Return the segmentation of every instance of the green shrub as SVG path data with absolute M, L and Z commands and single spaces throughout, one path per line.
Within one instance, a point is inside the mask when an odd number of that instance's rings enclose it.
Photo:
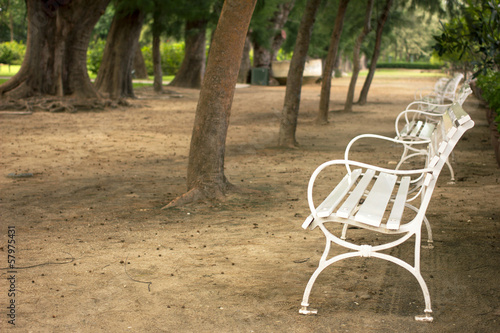
M 97 39 L 96 41 L 92 41 L 89 45 L 87 52 L 87 67 L 90 72 L 97 75 L 100 67 L 104 50 L 106 43 L 105 39 Z
M 185 47 L 184 42 L 169 42 L 167 43 L 161 43 L 160 47 L 161 59 L 162 71 L 164 76 L 169 75 L 176 75 L 183 61 L 185 52 L 184 47 Z M 141 48 L 145 62 L 148 73 L 148 75 L 153 75 L 153 63 L 152 48 L 149 44 Z
M 491 70 L 490 70 L 485 74 L 478 75 L 477 80 L 477 86 L 481 89 L 482 93 L 482 97 L 486 100 L 489 106 L 492 110 L 496 111 L 496 115 L 495 122 L 496 122 L 498 131 L 500 132 L 500 72 Z
M 161 44 L 161 55 L 162 67 L 163 75 L 176 75 L 181 65 L 184 58 L 185 52 L 185 46 L 184 42 L 174 43 L 170 42 L 168 43 Z
M 26 47 L 23 43 L 16 42 L 15 40 L 11 42 L 5 42 L 0 44 L 0 63 L 12 65 L 21 65 L 25 55 Z

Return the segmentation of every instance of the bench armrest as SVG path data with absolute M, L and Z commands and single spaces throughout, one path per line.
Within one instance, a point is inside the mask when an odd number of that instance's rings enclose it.
M 380 167 L 368 164 L 355 161 L 345 160 L 332 160 L 324 163 L 317 167 L 313 173 L 310 179 L 308 184 L 307 195 L 309 207 L 311 211 L 313 218 L 317 218 L 317 210 L 314 204 L 313 195 L 313 190 L 315 181 L 318 175 L 327 167 L 335 165 L 341 165 L 345 166 L 349 175 L 351 174 L 351 166 L 355 166 L 361 168 L 373 170 L 377 172 L 383 172 L 388 174 L 397 175 L 413 175 L 432 174 L 433 169 L 429 168 L 409 170 L 394 170 Z
M 438 113 L 443 113 L 447 110 L 445 109 L 453 104 L 451 103 L 445 104 L 431 103 L 433 102 L 423 101 L 413 101 L 407 106 L 406 110 L 415 109 L 415 104 L 418 108 L 418 105 L 423 105 L 427 107 L 428 109 L 433 108 L 440 108 L 444 109 L 440 112 Z M 434 109 L 432 110 L 428 110 L 426 111 L 433 112 L 437 113 L 439 112 L 435 112 Z M 423 111 L 425 110 L 420 110 Z
M 410 141 L 402 139 L 394 138 L 392 138 L 380 135 L 374 134 L 363 134 L 357 136 L 350 141 L 346 147 L 344 155 L 344 160 L 349 160 L 349 155 L 351 147 L 358 141 L 362 139 L 375 139 L 387 141 L 397 144 L 399 144 L 404 145 L 409 143 Z M 429 144 L 431 140 L 422 140 L 420 141 L 411 141 L 411 144 Z

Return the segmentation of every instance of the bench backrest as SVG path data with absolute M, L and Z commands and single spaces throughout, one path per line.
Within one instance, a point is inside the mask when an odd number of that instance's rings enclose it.
M 464 75 L 460 73 L 457 73 L 453 78 L 449 80 L 441 93 L 441 97 L 443 102 L 447 100 L 451 101 L 455 101 L 455 99 L 457 91 L 458 86 L 462 79 L 463 79 Z
M 455 146 L 466 131 L 474 126 L 474 123 L 469 115 L 467 114 L 459 103 L 453 103 L 445 112 L 442 116 L 442 120 L 437 125 L 437 127 L 431 138 L 431 148 L 432 150 L 429 161 L 429 167 L 436 168 L 435 172 L 439 172 L 451 153 Z

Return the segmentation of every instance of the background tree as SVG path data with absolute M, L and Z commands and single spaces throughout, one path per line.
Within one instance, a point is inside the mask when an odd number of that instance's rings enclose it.
M 344 108 L 344 111 L 348 112 L 352 111 L 352 107 L 353 103 L 355 88 L 360 69 L 360 54 L 361 46 L 364 40 L 368 33 L 372 30 L 371 23 L 371 19 L 373 8 L 374 0 L 368 0 L 366 4 L 366 11 L 364 21 L 363 28 L 361 32 L 357 38 L 354 45 L 353 54 L 353 67 L 351 79 Z
M 12 103 L 26 104 L 18 100 L 34 96 L 55 96 L 59 97 L 68 96 L 78 100 L 77 104 L 90 106 L 100 97 L 89 79 L 86 64 L 86 53 L 93 28 L 99 18 L 104 12 L 109 0 L 74 0 L 69 3 L 63 1 L 50 3 L 34 0 L 27 0 L 28 36 L 26 54 L 19 72 L 8 81 L 0 86 L 0 95 L 5 103 L 6 99 L 16 100 Z M 59 105 L 54 107 L 59 110 L 61 106 Z M 57 105 L 53 103 L 49 105 Z
M 349 1 L 350 0 L 340 0 L 335 23 L 334 29 L 331 36 L 329 50 L 323 70 L 321 92 L 320 99 L 318 116 L 315 123 L 324 124 L 328 122 L 328 117 L 330 97 L 331 83 L 332 76 L 337 56 L 338 47 L 339 45 L 343 27 L 345 15 Z
M 376 35 L 368 73 L 361 91 L 358 104 L 362 105 L 366 104 L 370 86 L 376 71 L 376 67 L 381 51 L 382 39 L 385 28 L 392 10 L 396 7 L 403 11 L 402 16 L 415 16 L 415 11 L 419 8 L 431 14 L 445 15 L 445 12 L 441 1 L 425 0 L 413 0 L 410 2 L 402 0 L 386 0 L 377 21 Z M 446 5 L 449 10 L 453 10 L 455 1 L 447 1 Z M 408 21 L 404 20 L 400 20 L 400 25 L 408 25 Z
M 0 42 L 7 41 L 13 42 L 14 41 L 20 41 L 25 42 L 27 37 L 26 20 L 26 5 L 24 0 L 0 0 Z
M 295 0 L 272 0 L 263 2 L 263 5 L 258 6 L 252 19 L 251 24 L 251 39 L 254 52 L 253 63 L 253 67 L 264 68 L 271 69 L 272 60 L 276 60 L 276 56 L 286 36 L 284 27 L 289 15 L 295 4 Z
M 369 67 L 369 71 L 362 88 L 358 102 L 358 104 L 362 105 L 366 104 L 367 100 L 368 92 L 372 81 L 375 74 L 376 66 L 378 59 L 380 55 L 380 49 L 382 41 L 382 35 L 385 24 L 389 16 L 393 0 L 386 0 L 385 4 L 381 13 L 377 21 L 376 36 L 375 43 Z
M 214 0 L 210 0 L 198 1 L 190 0 L 184 2 L 182 6 L 176 9 L 176 13 L 185 20 L 184 38 L 185 42 L 185 56 L 178 72 L 174 79 L 169 86 L 192 88 L 200 88 L 205 73 L 206 55 L 206 42 L 207 26 L 211 20 L 215 19 L 213 8 Z
M 96 88 L 102 93 L 113 99 L 117 99 L 130 97 L 134 97 L 132 82 L 132 74 L 135 54 L 138 47 L 139 38 L 146 10 L 144 9 L 145 3 L 131 1 L 118 3 L 114 17 L 108 34 L 100 68 L 95 83 Z
M 288 147 L 292 148 L 298 145 L 296 138 L 296 131 L 300 102 L 303 74 L 308 50 L 313 29 L 315 19 L 322 0 L 308 0 L 304 11 L 298 33 L 287 79 L 286 93 L 284 102 L 284 106 L 282 110 L 280 124 L 278 145 L 282 147 Z
M 228 190 L 234 187 L 225 176 L 224 169 L 225 145 L 235 87 L 245 41 L 251 17 L 257 0 L 225 0 L 213 39 L 208 60 L 206 72 L 201 89 L 197 107 L 190 148 L 187 177 L 187 193 L 171 202 L 166 208 L 202 199 L 222 199 Z

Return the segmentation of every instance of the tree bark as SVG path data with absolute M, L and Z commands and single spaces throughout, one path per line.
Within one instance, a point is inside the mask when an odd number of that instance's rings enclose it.
M 364 26 L 362 31 L 356 40 L 353 50 L 353 69 L 352 74 L 345 105 L 343 110 L 351 113 L 353 104 L 356 83 L 360 70 L 360 51 L 363 41 L 368 33 L 372 30 L 371 25 L 371 17 L 373 8 L 374 0 L 368 0 L 367 5 L 365 16 Z
M 331 37 L 329 49 L 325 63 L 325 68 L 323 69 L 321 93 L 320 95 L 319 112 L 316 121 L 317 124 L 324 124 L 328 123 L 328 117 L 331 85 L 332 75 L 336 61 L 339 43 L 343 28 L 345 14 L 349 0 L 340 0 L 334 27 Z
M 251 66 L 250 56 L 251 44 L 250 37 L 247 33 L 247 36 L 245 40 L 245 43 L 243 53 L 240 67 L 237 82 L 240 83 L 248 83 L 249 79 L 250 72 Z
M 205 64 L 206 58 L 205 54 L 206 46 L 206 32 L 207 20 L 196 20 L 194 21 L 187 21 L 185 29 L 185 56 L 178 72 L 174 79 L 170 84 L 170 86 L 190 88 L 200 88 L 205 72 Z
M 153 60 L 154 82 L 153 81 L 154 91 L 160 93 L 163 89 L 163 77 L 161 65 L 160 39 L 159 33 L 153 33 L 153 48 L 152 46 Z
M 358 102 L 359 105 L 364 105 L 367 101 L 367 96 L 375 73 L 376 67 L 377 62 L 380 54 L 380 50 L 382 38 L 382 34 L 384 26 L 388 18 L 389 14 L 393 1 L 394 0 L 387 0 L 383 10 L 377 22 L 376 37 L 374 49 L 372 56 L 368 74 L 366 78 L 362 89 L 360 95 Z
M 132 74 L 134 59 L 143 22 L 144 14 L 137 9 L 131 12 L 117 11 L 113 19 L 107 39 L 100 68 L 96 77 L 95 85 L 99 91 L 113 99 L 118 99 L 131 97 L 135 97 L 133 90 L 132 79 Z
M 277 8 L 272 19 L 270 20 L 268 29 L 276 32 L 271 38 L 267 47 L 256 42 L 253 43 L 254 51 L 254 61 L 253 65 L 254 67 L 271 69 L 272 61 L 276 60 L 276 57 L 279 50 L 286 37 L 283 28 L 287 21 L 290 12 L 293 8 L 295 0 L 284 3 L 278 4 Z
M 201 89 L 197 108 L 190 148 L 187 177 L 187 193 L 171 202 L 166 208 L 206 198 L 211 199 L 221 199 L 232 186 L 224 175 L 224 168 L 225 146 L 233 97 L 245 41 L 251 17 L 257 0 L 225 0 L 210 50 L 206 72 Z
M 86 53 L 92 31 L 99 18 L 104 12 L 110 0 L 94 0 L 90 1 L 76 0 L 60 0 L 45 3 L 37 0 L 27 0 L 28 34 L 26 54 L 19 72 L 8 81 L 0 86 L 0 94 L 3 103 L 10 99 L 17 101 L 34 96 L 68 97 L 79 102 L 93 100 L 100 100 L 100 96 L 92 84 L 88 75 L 86 64 Z
M 137 47 L 135 56 L 134 57 L 134 73 L 136 78 L 143 79 L 147 79 L 148 75 L 146 66 L 142 52 L 140 48 L 141 47 Z
M 300 25 L 287 79 L 286 93 L 280 123 L 279 138 L 278 145 L 282 147 L 295 147 L 299 144 L 296 139 L 296 130 L 300 103 L 302 83 L 304 69 L 312 32 L 318 8 L 322 0 L 308 0 L 306 6 Z

